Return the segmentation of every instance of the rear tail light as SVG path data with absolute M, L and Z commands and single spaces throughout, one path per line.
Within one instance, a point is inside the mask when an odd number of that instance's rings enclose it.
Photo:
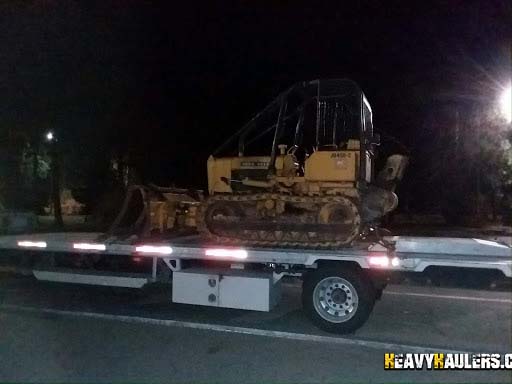
M 388 267 L 390 263 L 389 257 L 387 256 L 370 256 L 369 259 L 369 263 L 371 266 L 380 267 Z
M 398 267 L 400 264 L 400 260 L 396 257 L 391 258 L 385 255 L 380 255 L 378 256 L 370 256 L 369 258 L 369 262 L 370 266 L 383 268 L 394 267 Z

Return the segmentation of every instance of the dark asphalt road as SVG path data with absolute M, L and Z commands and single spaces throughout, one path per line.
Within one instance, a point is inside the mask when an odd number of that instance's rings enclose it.
M 425 347 L 476 352 L 512 352 L 512 296 L 510 292 L 499 292 L 402 286 L 391 286 L 377 305 L 368 323 L 354 335 L 338 339 L 340 343 L 309 340 L 310 335 L 336 337 L 315 329 L 300 311 L 299 287 L 287 285 L 282 303 L 270 314 L 170 304 L 166 289 L 153 289 L 143 292 L 42 283 L 30 279 L 5 277 L 0 279 L 0 381 L 77 382 L 182 382 L 187 381 L 248 382 L 512 382 L 512 371 L 443 371 L 383 371 L 383 354 L 397 348 L 416 352 Z M 165 319 L 222 326 L 243 327 L 250 330 L 258 330 L 257 334 L 238 334 L 217 330 L 183 328 L 174 324 L 152 324 L 150 319 Z M 282 331 L 302 335 L 303 340 L 287 339 L 265 331 Z M 112 315 L 105 319 L 84 317 L 83 312 Z M 42 309 L 63 310 L 65 314 L 43 313 Z M 136 317 L 141 320 L 130 324 L 121 316 Z

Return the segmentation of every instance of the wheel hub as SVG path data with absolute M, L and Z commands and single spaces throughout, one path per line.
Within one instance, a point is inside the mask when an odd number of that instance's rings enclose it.
M 347 299 L 347 293 L 341 289 L 339 288 L 335 288 L 331 293 L 331 297 L 334 303 L 337 304 L 344 304 Z
M 353 285 L 348 281 L 340 277 L 329 277 L 320 281 L 315 288 L 313 294 L 313 304 L 319 315 L 326 320 L 331 322 L 338 323 L 347 321 L 355 315 L 358 305 L 358 295 Z

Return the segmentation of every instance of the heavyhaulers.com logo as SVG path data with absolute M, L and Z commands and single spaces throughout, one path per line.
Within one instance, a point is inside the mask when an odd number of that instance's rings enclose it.
M 420 370 L 424 369 L 431 370 L 471 370 L 512 370 L 512 353 L 506 354 L 489 354 L 483 353 L 479 354 L 463 353 L 406 353 L 402 354 L 390 353 L 384 353 L 384 370 Z

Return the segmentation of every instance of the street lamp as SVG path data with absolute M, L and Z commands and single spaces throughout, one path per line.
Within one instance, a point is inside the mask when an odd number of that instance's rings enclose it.
M 54 133 L 52 131 L 48 131 L 50 132 L 47 132 L 45 136 L 47 141 L 50 142 L 52 142 L 55 138 Z
M 512 121 L 512 84 L 511 84 L 503 90 L 499 100 L 500 107 L 500 111 L 503 117 L 506 119 L 507 123 L 511 123 Z

